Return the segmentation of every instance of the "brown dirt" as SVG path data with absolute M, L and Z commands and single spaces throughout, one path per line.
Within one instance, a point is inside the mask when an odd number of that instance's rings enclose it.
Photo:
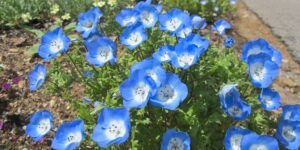
M 235 35 L 236 39 L 237 39 L 238 45 L 241 45 L 248 40 L 259 38 L 261 37 L 265 39 L 279 50 L 280 50 L 283 56 L 283 62 L 281 65 L 281 71 L 279 76 L 273 85 L 274 88 L 280 92 L 281 97 L 283 104 L 300 104 L 300 66 L 293 58 L 288 52 L 286 47 L 282 41 L 277 37 L 273 34 L 271 28 L 266 25 L 257 15 L 247 8 L 247 7 L 243 2 L 239 1 L 237 5 L 237 10 L 235 14 L 234 13 L 234 18 L 232 22 L 234 29 L 238 35 Z M 238 47 L 241 48 L 241 46 Z
M 20 76 L 21 80 L 18 84 L 14 84 L 10 90 L 4 91 L 0 91 L 0 120 L 4 121 L 4 125 L 2 129 L 0 129 L 0 149 L 48 149 L 54 134 L 53 132 L 48 135 L 42 143 L 34 143 L 33 140 L 24 135 L 24 127 L 28 122 L 31 114 L 39 110 L 46 109 L 52 112 L 54 119 L 54 127 L 57 127 L 62 122 L 74 119 L 74 112 L 67 101 L 55 96 L 43 93 L 39 90 L 35 92 L 30 93 L 27 87 L 27 74 L 33 67 L 35 63 L 42 62 L 42 60 L 27 54 L 26 51 L 29 47 L 38 41 L 33 35 L 22 30 L 4 30 L 0 32 L 0 63 L 2 67 L 0 69 L 0 84 L 7 82 L 11 83 L 11 79 L 16 75 Z

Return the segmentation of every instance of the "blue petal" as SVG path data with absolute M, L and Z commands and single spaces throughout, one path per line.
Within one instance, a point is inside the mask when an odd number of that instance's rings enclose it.
M 195 29 L 201 29 L 201 30 L 205 28 L 207 25 L 206 20 L 203 18 L 197 15 L 192 15 L 191 18 L 194 30 Z
M 278 128 L 275 135 L 278 140 L 288 149 L 295 149 L 295 150 L 300 147 L 300 122 L 298 121 L 293 121 L 284 120 L 280 121 Z M 284 136 L 283 131 L 283 127 L 291 127 L 295 134 L 295 138 L 291 137 L 291 139 L 286 139 Z
M 258 135 L 255 133 L 251 133 L 246 135 L 245 135 L 242 140 L 241 145 L 241 149 L 246 150 L 250 149 L 252 145 L 262 145 L 266 147 L 266 149 L 273 150 L 279 150 L 279 146 L 277 140 L 270 136 L 266 135 Z
M 34 91 L 38 89 L 44 82 L 46 77 L 46 70 L 45 66 L 41 64 L 36 64 L 38 65 L 35 65 L 34 69 L 29 73 L 28 77 L 29 83 L 29 87 L 30 91 Z
M 174 129 L 170 129 L 164 133 L 161 146 L 161 150 L 168 150 L 168 146 L 169 142 L 172 138 L 178 138 L 182 140 L 184 145 L 184 150 L 189 150 L 190 148 L 190 141 L 191 143 L 189 135 L 185 132 L 182 132 L 178 131 L 178 132 Z
M 226 132 L 226 134 L 224 140 L 224 145 L 226 150 L 234 150 L 234 147 L 232 145 L 232 141 L 231 143 L 232 139 L 230 138 L 233 138 L 235 136 L 242 136 L 240 137 L 241 139 L 239 140 L 242 140 L 243 136 L 251 133 L 251 131 L 247 129 L 237 128 L 239 127 L 232 127 L 232 126 L 228 128 Z M 239 148 L 241 148 L 240 145 Z
M 219 35 L 224 35 L 224 34 L 227 29 L 231 29 L 231 25 L 225 20 L 223 19 L 219 19 L 221 20 L 217 20 L 212 27 L 212 30 L 218 32 Z
M 266 89 L 262 89 L 261 93 L 258 97 L 259 102 L 260 101 L 263 108 L 268 111 L 274 110 L 279 108 L 281 104 L 280 100 L 280 96 L 279 93 L 271 89 L 267 88 Z M 267 102 L 263 99 L 267 99 L 268 102 Z
M 134 49 L 146 40 L 148 39 L 148 36 L 145 29 L 144 29 L 143 25 L 138 23 L 138 24 L 133 25 L 126 28 L 122 33 L 120 37 L 121 43 L 127 47 L 128 49 L 132 50 Z M 130 37 L 132 33 L 139 33 L 141 36 L 141 41 L 137 43 L 132 43 L 128 42 L 128 40 Z
M 118 22 L 121 26 L 125 27 L 133 25 L 137 23 L 140 18 L 139 17 L 139 12 L 133 9 L 123 9 L 116 17 L 116 22 Z

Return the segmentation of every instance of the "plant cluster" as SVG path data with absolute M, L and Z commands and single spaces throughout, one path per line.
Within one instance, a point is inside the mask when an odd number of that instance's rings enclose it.
M 232 27 L 224 18 L 215 22 L 211 28 L 224 42 L 224 48 L 219 43 L 211 41 L 196 32 L 206 27 L 207 23 L 202 17 L 174 8 L 164 11 L 161 3 L 153 4 L 148 0 L 139 2 L 132 8 L 124 8 L 115 16 L 115 20 L 122 28 L 113 28 L 115 24 L 109 24 L 111 32 L 101 29 L 103 13 L 97 6 L 80 14 L 76 26 L 76 31 L 80 33 L 81 38 L 70 38 L 64 31 L 63 27 L 58 27 L 42 35 L 38 50 L 39 56 L 47 63 L 53 64 L 48 72 L 44 64 L 37 64 L 29 74 L 28 78 L 30 91 L 35 91 L 41 87 L 45 81 L 49 80 L 48 91 L 56 93 L 73 103 L 78 115 L 76 120 L 65 122 L 59 125 L 51 145 L 52 149 L 76 149 L 80 144 L 112 149 L 192 149 L 243 149 L 279 149 L 278 141 L 284 146 L 290 149 L 298 149 L 300 144 L 300 105 L 285 106 L 281 122 L 274 137 L 272 135 L 276 126 L 275 119 L 270 118 L 270 111 L 278 109 L 281 105 L 279 93 L 269 87 L 278 74 L 281 61 L 281 53 L 263 39 L 252 40 L 244 44 L 241 59 L 243 64 L 233 51 L 234 39 L 225 32 Z M 49 111 L 43 109 L 33 114 L 26 128 L 26 133 L 36 141 L 41 140 L 53 127 L 54 119 Z M 72 96 L 72 91 L 68 87 L 75 83 L 85 89 L 82 102 Z M 65 68 L 61 61 L 66 59 L 69 70 Z M 119 29 L 123 31 L 113 31 Z

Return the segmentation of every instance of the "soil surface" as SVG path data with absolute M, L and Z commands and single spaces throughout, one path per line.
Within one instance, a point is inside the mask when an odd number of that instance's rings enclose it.
M 20 78 L 19 82 L 15 84 L 10 84 L 13 86 L 8 90 L 4 90 L 0 91 L 0 149 L 39 149 L 50 149 L 51 140 L 54 134 L 52 131 L 42 142 L 34 142 L 24 134 L 24 127 L 28 122 L 31 114 L 39 110 L 46 109 L 52 112 L 55 121 L 54 127 L 65 121 L 73 120 L 75 116 L 75 112 L 71 109 L 71 104 L 67 101 L 53 95 L 43 93 L 39 90 L 35 92 L 30 93 L 27 87 L 27 74 L 33 67 L 35 63 L 42 62 L 40 59 L 25 52 L 26 50 L 38 41 L 32 34 L 20 29 L 14 30 L 0 30 L 0 84 L 7 82 L 12 83 L 12 79 L 16 77 Z M 237 12 L 234 13 L 232 22 L 234 29 L 233 33 L 237 42 L 237 48 L 241 49 L 241 45 L 248 40 L 256 38 L 263 37 L 283 53 L 283 62 L 281 66 L 281 72 L 279 77 L 273 87 L 281 93 L 283 104 L 291 104 L 300 103 L 300 79 L 300 66 L 292 59 L 291 55 L 287 52 L 286 47 L 277 37 L 272 34 L 270 28 L 263 23 L 254 13 L 247 9 L 243 3 L 239 2 Z M 1 121 L 5 122 L 1 129 Z

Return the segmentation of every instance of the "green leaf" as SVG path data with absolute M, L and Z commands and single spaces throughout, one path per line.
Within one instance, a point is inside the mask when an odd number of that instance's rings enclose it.
M 64 32 L 67 34 L 68 34 L 75 30 L 76 24 L 76 22 L 71 22 L 71 23 L 65 26 L 64 28 Z
M 23 26 L 23 28 L 27 31 L 32 33 L 35 34 L 35 35 L 37 38 L 41 38 L 45 33 L 42 31 L 37 29 L 33 29 L 33 28 L 27 26 Z
M 26 51 L 26 54 L 30 55 L 34 55 L 34 54 L 38 53 L 38 51 L 39 43 L 35 44 Z

